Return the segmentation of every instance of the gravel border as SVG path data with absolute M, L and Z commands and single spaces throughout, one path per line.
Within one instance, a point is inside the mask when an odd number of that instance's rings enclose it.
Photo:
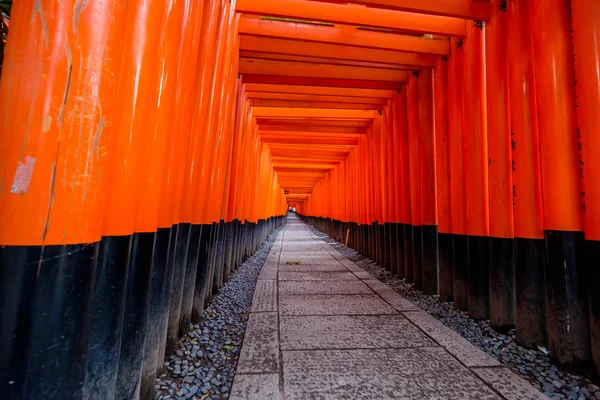
M 351 248 L 344 248 L 344 245 L 310 226 L 312 232 L 376 278 L 385 283 L 403 296 L 450 328 L 461 334 L 464 338 L 490 355 L 517 374 L 530 382 L 548 397 L 554 399 L 571 399 L 575 400 L 600 399 L 600 388 L 591 381 L 592 373 L 587 376 L 578 375 L 564 371 L 556 364 L 540 349 L 529 349 L 519 345 L 516 341 L 515 329 L 511 330 L 506 334 L 499 333 L 492 329 L 488 320 L 476 321 L 469 317 L 468 313 L 455 309 L 452 303 L 440 301 L 439 296 L 426 295 L 414 288 L 412 284 L 387 271 L 375 262 L 363 256 Z
M 200 323 L 191 325 L 187 335 L 178 341 L 175 353 L 165 363 L 166 371 L 157 379 L 155 399 L 192 399 L 196 400 L 213 399 L 228 399 L 232 385 L 250 311 L 254 292 L 259 275 L 276 237 L 282 227 L 273 232 L 253 256 L 247 259 L 237 270 L 220 290 L 204 312 Z

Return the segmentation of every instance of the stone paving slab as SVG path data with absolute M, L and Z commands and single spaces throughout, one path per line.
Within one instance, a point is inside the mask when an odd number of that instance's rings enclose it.
M 471 371 L 480 378 L 491 386 L 495 390 L 508 400 L 548 400 L 548 397 L 535 388 L 528 382 L 522 379 L 507 368 L 472 368 Z
M 279 349 L 278 320 L 277 313 L 266 313 L 251 313 L 247 325 L 244 340 L 237 367 L 237 373 L 261 373 L 278 372 L 279 368 Z
M 230 400 L 280 400 L 279 375 L 277 374 L 253 374 L 249 375 L 245 374 L 236 374 L 233 384 Z
M 331 264 L 335 265 L 340 263 L 336 259 L 329 255 L 319 256 L 304 256 L 306 255 L 288 256 L 290 255 L 285 256 L 281 255 L 279 262 L 281 264 L 286 264 L 289 262 L 300 262 L 300 264 Z
M 348 272 L 347 268 L 342 265 L 338 263 L 337 265 L 326 265 L 314 264 L 288 265 L 284 264 L 279 266 L 278 268 L 281 273 L 282 271 L 289 272 Z
M 256 285 L 251 308 L 251 312 L 277 312 L 277 280 L 258 280 Z
M 357 280 L 355 275 L 348 271 L 343 271 L 325 272 L 321 271 L 313 272 L 299 272 L 281 271 L 280 269 L 279 276 L 279 281 L 306 281 L 341 280 Z
M 404 315 L 460 361 L 465 365 L 469 367 L 488 366 L 500 366 L 499 362 L 471 344 L 459 334 L 446 326 L 442 323 L 423 311 L 417 311 L 413 312 L 406 312 Z
M 346 294 L 373 294 L 373 291 L 369 287 L 359 280 L 354 281 L 279 281 L 279 295 L 298 295 L 321 294 L 335 295 Z
M 375 348 L 394 348 L 434 346 L 436 344 L 404 317 L 400 315 L 370 316 L 365 315 L 355 315 L 351 316 L 281 316 L 280 321 L 281 350 L 320 349 Z M 376 329 L 364 329 L 367 327 L 376 327 Z
M 442 399 L 497 400 L 501 398 L 440 347 L 427 348 L 346 350 L 282 351 L 283 363 L 284 391 L 287 399 L 391 399 L 438 400 Z
M 270 264 L 265 263 L 258 278 L 260 280 L 277 280 L 278 266 L 276 263 L 268 263 Z
M 279 311 L 281 315 L 365 315 L 398 314 L 395 310 L 378 296 L 374 295 L 287 295 L 285 296 L 279 295 Z
M 363 282 L 366 284 L 394 308 L 399 311 L 418 311 L 421 309 L 403 297 L 381 281 L 373 279 L 363 280 Z

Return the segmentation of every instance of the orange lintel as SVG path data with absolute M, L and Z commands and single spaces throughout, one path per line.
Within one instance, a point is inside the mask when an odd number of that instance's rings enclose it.
M 491 12 L 491 5 L 489 1 L 473 0 L 404 0 L 400 1 L 396 0 L 345 0 L 348 2 L 362 4 L 369 6 L 415 13 L 445 16 L 473 20 L 486 21 L 490 18 Z M 316 0 L 319 1 L 328 1 L 326 0 Z
M 408 32 L 437 34 L 458 37 L 466 36 L 466 24 L 464 19 L 437 16 L 433 15 L 424 15 L 401 11 L 368 8 L 360 6 L 313 2 L 309 3 L 305 0 L 237 0 L 236 11 L 241 13 L 326 22 L 351 25 L 401 30 Z
M 250 74 L 284 76 L 293 76 L 307 78 L 327 78 L 342 79 L 387 81 L 398 82 L 406 82 L 409 75 L 407 71 L 347 66 L 342 66 L 323 64 L 313 64 L 279 61 L 243 59 L 239 59 L 239 68 L 238 70 L 240 74 Z
M 244 83 L 258 83 L 262 84 L 266 83 L 282 85 L 320 86 L 327 87 L 354 88 L 389 90 L 398 91 L 404 84 L 400 82 L 373 80 L 344 79 L 328 78 L 315 78 L 292 76 L 279 76 L 269 75 L 247 74 L 243 76 Z
M 353 97 L 383 98 L 387 99 L 393 97 L 395 92 L 391 90 L 378 90 L 354 88 L 321 87 L 315 86 L 284 85 L 272 84 L 263 84 L 247 83 L 245 87 L 246 92 L 259 92 L 280 93 L 299 94 L 322 95 L 334 96 Z
M 256 122 L 260 129 L 265 129 L 266 126 L 277 126 L 277 130 L 281 125 L 288 126 L 304 126 L 327 127 L 339 128 L 340 127 L 352 127 L 365 128 L 370 126 L 371 121 L 363 120 L 325 120 L 321 118 L 312 118 L 308 117 L 306 118 L 287 119 L 283 120 L 275 118 L 257 118 Z
M 334 139 L 345 138 L 349 138 L 358 139 L 366 136 L 366 134 L 346 133 L 329 133 L 325 132 L 321 133 L 310 132 L 294 131 L 270 131 L 260 131 L 259 134 L 263 137 L 285 137 L 289 138 L 304 137 L 309 137 L 330 138 Z
M 450 52 L 450 40 L 441 40 L 388 33 L 307 24 L 257 19 L 242 17 L 240 21 L 239 31 L 240 35 L 252 35 L 272 38 L 289 39 L 305 42 L 329 43 L 375 49 L 380 49 L 407 52 L 432 54 L 448 56 Z
M 291 61 L 301 63 L 310 63 L 323 64 L 372 68 L 399 70 L 413 70 L 418 69 L 416 66 L 374 62 L 366 61 L 351 61 L 325 57 L 303 56 L 284 54 L 279 54 L 256 51 L 248 51 L 244 50 L 240 52 L 239 57 L 245 59 L 279 61 Z
M 282 144 L 322 144 L 327 145 L 331 144 L 340 145 L 358 145 L 358 139 L 349 139 L 341 138 L 343 139 L 320 138 L 317 137 L 313 138 L 292 138 L 270 137 L 263 137 L 263 142 L 269 144 L 273 143 Z
M 326 43 L 309 43 L 297 40 L 291 40 L 252 36 L 240 36 L 240 53 L 244 55 L 244 51 L 261 52 L 273 55 L 290 55 L 310 57 L 327 57 L 331 59 L 383 63 L 398 65 L 409 65 L 429 67 L 433 67 L 435 63 L 435 56 L 431 54 L 425 54 L 359 47 Z
M 332 134 L 344 133 L 365 134 L 366 132 L 365 128 L 357 127 L 343 127 L 321 126 L 314 126 L 306 125 L 308 126 L 298 125 L 259 125 L 260 132 L 265 133 L 272 131 L 287 132 L 306 132 L 311 134 L 318 133 L 334 133 Z
M 349 109 L 370 110 L 378 110 L 383 109 L 381 105 L 374 104 L 352 103 L 322 102 L 301 101 L 285 100 L 254 99 L 253 99 L 250 99 L 250 106 L 277 107 L 309 108 Z
M 367 119 L 375 119 L 376 111 L 328 109 L 313 109 L 289 108 L 252 107 L 252 116 L 256 118 L 267 117 L 283 117 L 306 118 L 344 118 Z
M 246 88 L 246 94 L 249 99 L 261 99 L 278 100 L 301 101 L 319 102 L 342 103 L 358 103 L 363 104 L 386 105 L 388 100 L 384 98 L 360 97 L 336 96 L 305 94 L 277 93 L 261 92 L 250 92 Z

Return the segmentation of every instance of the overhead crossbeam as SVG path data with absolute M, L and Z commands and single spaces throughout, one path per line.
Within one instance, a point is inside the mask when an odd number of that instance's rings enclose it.
M 376 111 L 350 110 L 329 109 L 289 108 L 254 107 L 252 109 L 252 116 L 256 118 L 263 118 L 267 117 L 274 118 L 323 118 L 331 120 L 332 119 L 348 119 L 369 120 L 375 118 Z
M 333 96 L 379 98 L 391 99 L 395 92 L 391 90 L 377 90 L 354 88 L 325 87 L 311 86 L 288 85 L 268 84 L 257 84 L 249 83 L 245 85 L 246 92 L 257 92 L 280 93 L 298 94 L 319 95 Z
M 239 74 L 252 74 L 276 76 L 290 76 L 308 78 L 367 80 L 399 82 L 406 82 L 409 76 L 408 72 L 403 70 L 396 70 L 333 65 L 323 64 L 317 64 L 277 61 L 244 59 L 242 57 L 239 62 Z
M 255 51 L 240 51 L 240 59 L 264 60 L 273 61 L 288 61 L 302 63 L 312 63 L 330 65 L 346 66 L 370 68 L 375 68 L 397 70 L 413 70 L 418 68 L 416 66 L 395 64 L 373 62 L 367 61 L 353 61 L 322 57 L 312 57 L 284 54 L 278 54 Z
M 324 102 L 299 101 L 285 100 L 255 99 L 250 99 L 250 105 L 253 106 L 276 107 L 310 108 L 348 109 L 367 110 L 379 110 L 383 107 L 377 104 L 355 103 Z
M 366 5 L 370 7 L 375 7 L 415 13 L 427 14 L 467 19 L 472 20 L 487 21 L 490 17 L 492 11 L 490 2 L 485 0 L 403 0 L 346 0 L 346 2 Z M 326 0 L 315 0 L 318 1 L 328 1 Z
M 264 74 L 245 74 L 243 77 L 243 82 L 248 83 L 289 85 L 312 86 L 350 88 L 374 89 L 381 90 L 391 90 L 398 91 L 404 84 L 404 82 L 385 81 L 377 80 L 342 79 L 338 78 L 322 78 L 290 76 L 279 76 Z
M 237 0 L 236 11 L 247 14 L 325 22 L 355 26 L 364 26 L 396 30 L 421 34 L 425 33 L 457 37 L 464 37 L 466 33 L 466 24 L 464 19 L 455 18 L 432 15 L 426 15 L 401 11 L 371 8 L 355 5 L 313 2 L 309 2 L 305 0 Z
M 306 94 L 275 93 L 269 92 L 252 92 L 246 91 L 247 99 L 279 100 L 302 101 L 319 102 L 342 103 L 358 103 L 362 104 L 385 105 L 388 100 L 384 98 L 366 97 L 318 95 Z
M 351 27 L 331 27 L 319 25 L 269 20 L 263 20 L 255 18 L 242 17 L 240 21 L 239 30 L 240 35 L 250 35 L 270 38 L 289 39 L 298 41 L 324 43 L 359 47 L 364 48 L 389 50 L 406 52 L 432 54 L 446 56 L 450 55 L 450 40 L 431 39 L 391 33 L 361 30 Z
M 240 36 L 240 55 L 243 57 L 248 57 L 250 52 L 254 53 L 259 52 L 266 55 L 259 58 L 265 58 L 268 54 L 272 57 L 279 55 L 288 55 L 308 57 L 327 57 L 332 60 L 345 60 L 350 62 L 357 61 L 377 63 L 384 63 L 403 66 L 434 67 L 436 60 L 434 54 L 426 54 L 358 47 L 338 44 L 306 42 L 296 40 L 249 36 Z

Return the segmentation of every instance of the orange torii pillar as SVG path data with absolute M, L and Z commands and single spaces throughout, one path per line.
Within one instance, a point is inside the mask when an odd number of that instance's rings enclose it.
M 600 159 L 596 151 L 600 148 L 600 72 L 597 67 L 600 63 L 600 42 L 594 39 L 600 37 L 600 3 L 593 0 L 572 1 L 571 6 L 572 23 L 575 57 L 577 108 L 577 119 L 579 128 L 580 162 L 583 181 L 583 189 L 582 193 L 585 241 L 584 256 L 586 264 L 586 281 L 590 283 L 600 282 L 600 269 L 596 263 L 600 258 Z M 600 293 L 594 284 L 588 284 L 590 315 L 590 324 L 592 355 L 596 368 L 600 372 Z
M 468 238 L 466 234 L 466 207 L 464 185 L 465 187 L 465 178 L 463 164 L 464 153 L 463 148 L 464 102 L 464 56 L 463 39 L 451 39 L 451 46 L 452 53 L 449 59 L 448 71 L 449 131 L 450 173 L 451 177 L 450 184 L 450 203 L 451 223 L 453 238 L 453 304 L 457 309 L 466 310 L 468 305 L 468 289 L 467 285 L 468 279 Z
M 534 33 L 534 52 L 536 72 L 536 82 L 544 230 L 546 242 L 546 280 L 548 337 L 551 354 L 561 363 L 583 362 L 591 359 L 587 292 L 583 257 L 583 225 L 581 176 L 578 146 L 578 130 L 576 118 L 573 60 L 573 44 L 571 34 L 569 3 L 561 0 L 532 0 L 532 25 Z
M 464 70 L 464 108 L 463 159 L 465 183 L 464 187 L 466 230 L 468 237 L 468 311 L 470 316 L 475 319 L 485 319 L 489 318 L 489 213 L 488 190 L 488 156 L 486 114 L 485 43 L 484 23 L 478 22 L 471 22 L 472 26 L 468 29 L 464 44 L 465 59 Z
M 439 263 L 438 252 L 438 230 L 436 170 L 434 107 L 434 82 L 433 69 L 423 68 L 418 79 L 420 132 L 419 139 L 420 185 L 420 200 L 422 231 L 421 235 L 422 245 L 422 287 L 423 293 L 431 295 L 438 294 L 438 267 Z
M 392 244 L 396 249 L 395 253 L 396 261 L 392 266 L 392 272 L 396 274 L 401 278 L 405 277 L 404 256 L 404 198 L 403 173 L 401 140 L 403 125 L 405 122 L 405 113 L 406 108 L 402 106 L 401 101 L 402 94 L 399 92 L 394 95 L 390 107 L 392 111 L 391 125 L 392 124 L 391 132 L 393 144 L 391 150 L 393 162 L 392 166 L 393 172 L 393 178 L 394 198 L 393 205 L 395 208 L 395 220 L 392 229 L 392 235 L 396 238 L 392 240 Z
M 410 275 L 407 273 L 407 280 L 414 283 L 415 289 L 422 290 L 422 241 L 421 208 L 420 161 L 420 153 L 419 148 L 421 132 L 421 128 L 419 112 L 419 73 L 416 71 L 406 84 L 407 100 L 408 140 L 408 161 L 410 177 L 410 202 L 411 206 L 410 219 L 410 232 L 407 239 L 411 242 L 412 265 L 408 268 L 412 268 Z
M 509 41 L 509 84 L 513 188 L 512 203 L 514 212 L 515 250 L 516 334 L 519 342 L 526 346 L 547 345 L 546 318 L 545 245 L 543 226 L 537 107 L 535 83 L 535 68 L 531 27 L 531 9 L 530 2 L 509 2 L 508 9 L 510 18 Z
M 399 241 L 403 249 L 404 278 L 409 282 L 413 282 L 413 256 L 412 233 L 411 216 L 412 212 L 411 205 L 411 186 L 410 163 L 409 156 L 410 152 L 409 145 L 408 89 L 406 85 L 398 95 L 399 97 L 399 103 L 398 107 L 400 111 L 399 126 L 399 134 L 401 154 L 400 166 L 402 187 L 402 213 L 403 217 L 402 222 L 402 231 L 399 230 Z
M 490 296 L 490 323 L 496 330 L 505 331 L 515 326 L 515 270 L 514 237 L 514 220 L 512 200 L 512 167 L 508 70 L 508 13 L 501 10 L 498 0 L 492 0 L 491 9 L 495 10 L 490 20 L 485 24 L 486 66 L 487 112 L 488 158 L 490 245 L 490 276 L 489 280 Z
M 435 131 L 436 135 L 435 140 L 437 195 L 438 237 L 438 293 L 442 301 L 452 301 L 453 293 L 453 243 L 451 223 L 450 174 L 449 128 L 448 73 L 448 58 L 439 58 L 434 71 Z
M 111 260 L 99 258 L 100 247 L 110 241 L 102 237 L 107 179 L 114 153 L 110 151 L 114 137 L 114 125 L 120 109 L 113 97 L 123 49 L 118 43 L 124 34 L 124 16 L 115 1 L 101 1 L 83 10 L 74 21 L 75 1 L 53 2 L 53 11 L 36 9 L 36 2 L 17 2 L 13 5 L 8 44 L 3 66 L 4 74 L 0 88 L 0 106 L 4 121 L 0 128 L 0 261 L 0 279 L 2 290 L 0 336 L 0 392 L 6 398 L 44 398 L 51 392 L 58 398 L 81 397 L 85 386 L 92 387 L 98 382 L 85 382 L 86 362 L 88 355 L 88 332 L 100 302 L 112 300 L 100 306 L 124 305 L 129 245 L 133 231 L 133 222 L 124 230 L 122 253 L 104 253 L 119 261 L 110 274 Z M 107 383 L 101 388 L 114 395 L 123 314 L 104 315 L 106 322 L 116 328 L 116 337 L 106 338 L 107 330 L 100 334 L 99 343 L 106 345 L 105 362 L 110 365 Z M 131 189 L 122 203 L 124 213 L 132 212 Z M 95 288 L 94 281 L 104 273 L 110 282 Z M 115 291 L 105 297 L 102 290 Z M 91 362 L 100 362 L 94 355 Z M 74 46 L 75 39 L 82 45 Z

